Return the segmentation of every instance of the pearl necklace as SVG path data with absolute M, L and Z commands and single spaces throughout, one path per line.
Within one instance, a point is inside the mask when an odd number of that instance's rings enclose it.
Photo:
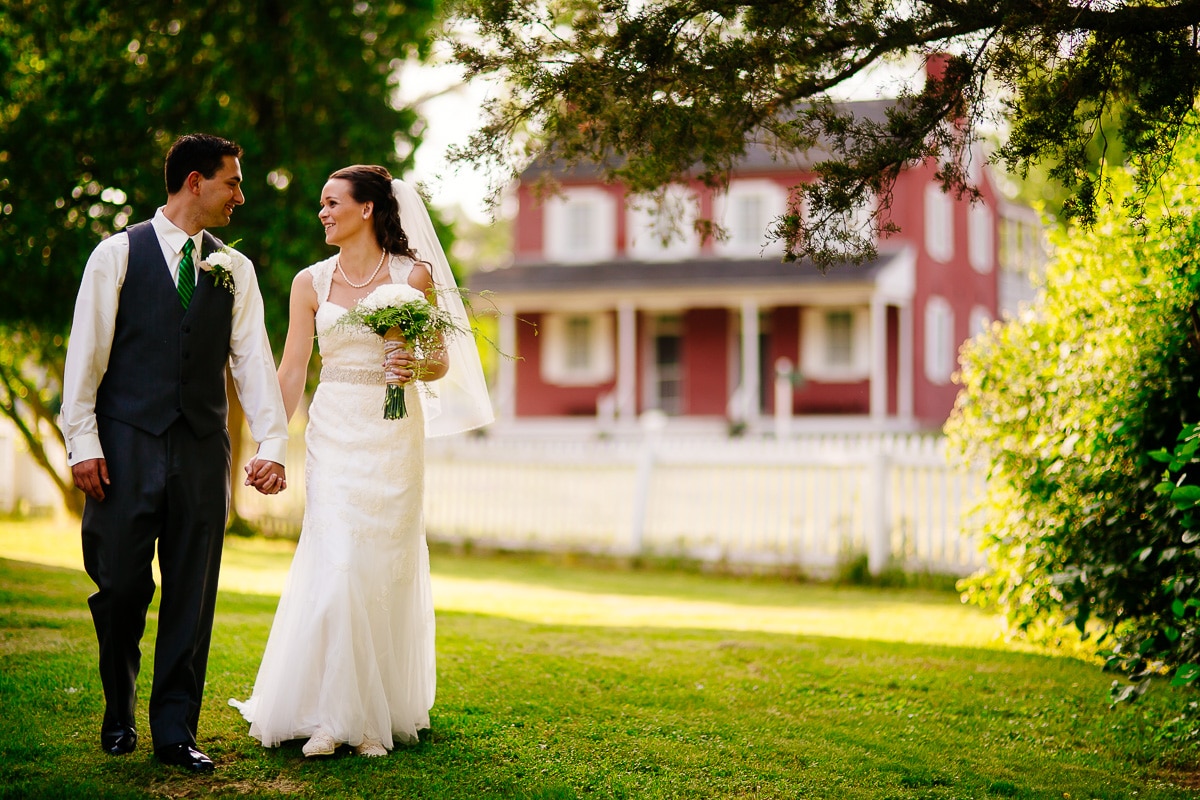
M 386 258 L 387 252 L 385 249 L 381 254 L 380 260 L 371 276 L 364 283 L 353 283 L 347 276 L 342 267 L 340 260 L 340 253 L 336 259 L 336 267 L 343 279 L 350 287 L 358 289 L 364 288 L 371 284 L 376 278 L 382 267 Z

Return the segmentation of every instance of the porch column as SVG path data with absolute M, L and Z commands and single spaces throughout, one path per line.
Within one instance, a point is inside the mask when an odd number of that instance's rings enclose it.
M 495 394 L 495 410 L 500 420 L 512 420 L 515 416 L 517 337 L 516 324 L 517 316 L 514 308 L 501 308 L 498 323 L 498 343 L 500 354 L 497 359 Z
M 759 417 L 761 408 L 760 395 L 761 378 L 759 368 L 759 305 L 754 299 L 744 299 L 741 308 L 741 349 L 742 377 L 740 389 L 741 411 L 743 420 L 749 424 Z
M 912 299 L 899 306 L 898 331 L 899 344 L 897 370 L 897 392 L 898 396 L 897 411 L 899 419 L 907 422 L 912 420 L 914 411 L 914 344 Z
M 885 420 L 887 416 L 888 383 L 887 360 L 887 304 L 877 295 L 873 295 L 870 304 L 870 379 L 869 398 L 870 416 L 873 421 L 879 422 Z
M 637 411 L 636 396 L 637 360 L 636 309 L 631 301 L 623 300 L 618 304 L 617 312 L 618 334 L 618 350 L 616 388 L 617 416 L 619 421 L 632 422 L 636 417 Z

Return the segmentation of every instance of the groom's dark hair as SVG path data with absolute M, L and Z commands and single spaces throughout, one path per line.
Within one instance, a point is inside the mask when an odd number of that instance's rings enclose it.
M 198 172 L 206 178 L 211 178 L 221 167 L 226 156 L 240 158 L 243 153 L 242 148 L 234 142 L 212 135 L 200 133 L 182 135 L 173 143 L 166 156 L 164 171 L 167 194 L 174 194 L 181 189 L 188 175 L 193 171 Z

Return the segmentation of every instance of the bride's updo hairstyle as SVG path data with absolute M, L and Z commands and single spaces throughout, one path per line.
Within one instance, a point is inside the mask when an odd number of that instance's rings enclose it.
M 401 224 L 398 203 L 393 191 L 391 174 L 385 167 L 374 165 L 355 165 L 336 170 L 328 179 L 340 179 L 349 182 L 353 199 L 359 203 L 373 202 L 373 218 L 375 234 L 379 245 L 387 252 L 418 260 L 416 254 L 411 250 L 407 236 Z

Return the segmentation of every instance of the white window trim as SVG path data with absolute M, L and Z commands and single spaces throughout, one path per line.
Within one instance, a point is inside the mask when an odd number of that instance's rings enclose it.
M 992 272 L 995 260 L 995 227 L 991 208 L 979 201 L 971 204 L 968 209 L 968 251 L 969 261 L 973 269 L 980 274 L 987 274 Z
M 593 263 L 612 259 L 616 253 L 616 201 L 608 191 L 595 187 L 570 187 L 562 190 L 561 194 L 549 198 L 545 203 L 543 244 L 545 257 L 549 260 L 567 263 Z M 589 228 L 588 241 L 581 246 L 568 240 L 569 221 L 572 211 L 581 207 L 592 217 L 593 223 Z
M 969 332 L 971 336 L 976 336 L 986 331 L 989 327 L 993 319 L 991 312 L 985 307 L 981 305 L 976 305 L 971 308 Z
M 937 261 L 945 263 L 953 259 L 955 250 L 954 231 L 954 204 L 952 198 L 936 183 L 926 183 L 924 198 L 924 218 L 925 248 L 930 257 Z
M 541 320 L 540 350 L 540 375 L 544 383 L 561 386 L 591 386 L 609 382 L 613 379 L 615 366 L 613 323 L 612 314 L 604 312 L 583 312 L 579 313 L 548 313 Z M 587 369 L 574 368 L 569 364 L 568 341 L 568 328 L 569 320 L 576 317 L 587 317 L 590 321 L 590 363 Z
M 700 240 L 693 224 L 699 215 L 699 201 L 694 191 L 681 186 L 673 186 L 668 188 L 660 203 L 656 198 L 646 195 L 637 195 L 630 198 L 626 213 L 628 237 L 627 251 L 632 258 L 647 261 L 664 261 L 681 260 L 696 256 L 700 251 Z M 655 231 L 655 222 L 664 216 L 669 216 L 665 223 L 667 231 Z M 662 232 L 668 233 L 667 242 L 663 241 Z
M 870 378 L 870 312 L 868 307 L 834 307 L 816 306 L 801 309 L 801 373 L 805 378 L 830 382 L 851 382 Z M 851 312 L 853 323 L 853 342 L 852 363 L 848 365 L 830 365 L 827 360 L 828 338 L 826 323 L 828 313 L 841 311 Z
M 783 215 L 787 209 L 788 190 L 776 182 L 762 179 L 731 180 L 727 191 L 714 197 L 713 219 L 726 230 L 730 237 L 714 243 L 714 249 L 717 254 L 728 257 L 750 257 L 781 255 L 784 251 L 784 243 L 777 239 L 768 240 L 768 232 L 775 219 Z M 752 237 L 737 237 L 731 228 L 727 213 L 739 199 L 758 195 L 762 200 L 762 213 L 758 233 Z
M 928 299 L 925 306 L 924 345 L 924 370 L 926 378 L 935 385 L 944 385 L 949 383 L 955 367 L 957 343 L 954 336 L 954 314 L 953 307 L 944 297 L 934 295 Z

